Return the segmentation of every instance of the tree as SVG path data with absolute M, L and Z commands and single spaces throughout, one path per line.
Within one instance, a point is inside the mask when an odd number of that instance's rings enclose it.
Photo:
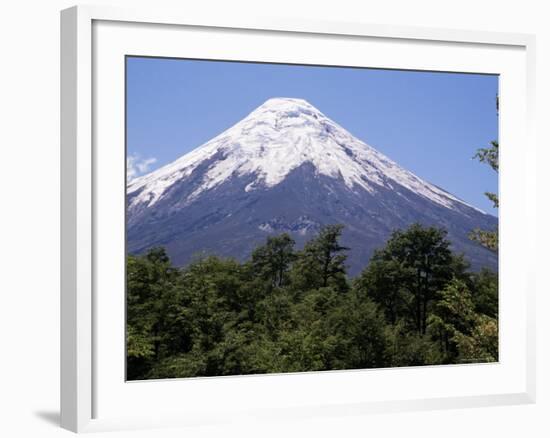
M 444 363 L 452 363 L 457 358 L 458 352 L 454 336 L 458 333 L 470 333 L 475 323 L 475 312 L 471 294 L 464 283 L 454 278 L 444 289 L 439 292 L 439 296 L 429 320 L 429 326 L 432 336 L 437 342 L 441 351 L 445 356 Z
M 328 225 L 321 228 L 317 237 L 306 243 L 303 250 L 298 254 L 297 261 L 295 265 L 294 278 L 299 284 L 299 286 L 311 289 L 325 287 L 333 285 L 343 292 L 348 289 L 346 278 L 346 269 L 345 262 L 347 257 L 344 252 L 349 249 L 341 245 L 339 241 L 344 227 L 343 225 Z
M 421 335 L 415 331 L 410 329 L 405 322 L 401 319 L 394 325 L 387 325 L 385 328 L 386 348 L 385 346 L 386 367 L 415 366 L 442 364 L 441 354 L 438 347 L 429 336 Z
M 398 258 L 385 257 L 377 251 L 371 260 L 369 266 L 361 275 L 355 283 L 356 289 L 359 294 L 374 299 L 384 310 L 386 317 L 390 324 L 396 324 L 398 317 L 406 312 L 407 304 L 405 297 L 407 292 L 404 288 L 408 281 L 414 274 L 405 266 L 404 262 L 397 259 Z
M 444 363 L 477 362 L 483 361 L 490 362 L 498 360 L 498 328 L 496 320 L 486 315 L 480 314 L 475 311 L 475 305 L 470 291 L 463 281 L 453 279 L 441 292 L 429 322 L 431 335 L 438 341 L 441 350 L 445 355 Z
M 484 267 L 481 271 L 472 275 L 473 283 L 471 287 L 473 300 L 476 312 L 482 314 L 486 315 L 492 318 L 497 318 L 498 314 L 498 274 Z
M 387 343 L 385 330 L 386 326 L 384 316 L 374 301 L 370 298 L 353 291 L 345 296 L 343 303 L 326 317 L 326 329 L 338 336 L 339 341 L 339 348 L 333 356 L 330 369 L 361 368 L 369 368 L 387 366 L 386 342 Z
M 460 363 L 468 362 L 472 363 L 487 362 L 493 362 L 498 361 L 498 323 L 496 319 L 483 315 L 477 315 L 476 319 L 476 323 L 471 333 L 467 335 L 459 332 L 455 334 L 454 339 L 458 348 L 458 357 L 456 362 Z
M 153 248 L 142 257 L 129 256 L 127 264 L 127 342 L 128 378 L 142 378 L 146 376 L 155 362 L 170 354 L 174 345 L 188 345 L 190 341 L 189 337 L 190 333 L 189 328 L 173 321 L 172 317 L 180 312 L 176 309 L 178 302 L 178 284 L 179 278 L 177 270 L 173 268 L 164 249 L 160 248 Z
M 251 257 L 251 264 L 256 275 L 258 275 L 263 279 L 269 281 L 273 287 L 281 287 L 287 283 L 288 277 L 288 271 L 291 264 L 295 259 L 294 247 L 295 241 L 287 234 L 285 233 L 279 236 L 268 237 L 265 245 L 259 247 L 254 250 Z
M 482 163 L 488 164 L 497 174 L 499 170 L 499 142 L 495 140 L 490 142 L 490 146 L 486 148 L 479 148 L 473 158 Z M 469 235 L 470 239 L 478 242 L 478 243 L 494 252 L 498 251 L 498 230 L 483 230 L 476 227 Z M 499 199 L 497 194 L 489 192 L 485 192 L 485 196 L 492 202 L 495 208 L 499 208 Z M 496 103 L 497 115 L 499 108 L 499 100 L 497 95 Z
M 180 375 L 204 375 L 209 376 L 230 374 L 227 355 L 233 344 L 230 340 L 239 330 L 239 323 L 251 319 L 247 304 L 252 302 L 253 297 L 248 294 L 249 290 L 243 287 L 248 279 L 248 274 L 243 266 L 233 259 L 224 259 L 214 256 L 209 256 L 197 260 L 185 268 L 181 273 L 184 295 L 181 304 L 181 311 L 185 318 L 193 323 L 192 345 L 189 351 L 180 351 L 188 354 L 178 361 Z M 247 372 L 243 369 L 238 369 L 232 364 L 232 371 L 238 374 Z
M 390 322 L 394 325 L 399 318 L 403 318 L 412 325 L 418 334 L 422 335 L 426 333 L 428 314 L 437 292 L 444 287 L 455 275 L 462 276 L 466 268 L 465 264 L 452 254 L 445 230 L 433 227 L 425 227 L 417 223 L 404 230 L 398 230 L 393 232 L 385 247 L 375 252 L 368 266 L 362 273 L 356 283 L 356 287 L 382 306 Z

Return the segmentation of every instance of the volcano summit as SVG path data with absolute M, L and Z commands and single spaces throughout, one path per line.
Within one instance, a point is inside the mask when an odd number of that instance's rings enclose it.
M 127 240 L 129 253 L 140 253 L 154 246 L 165 246 L 175 265 L 186 265 L 196 253 L 210 253 L 244 260 L 269 235 L 287 232 L 296 240 L 298 247 L 314 236 L 322 224 L 345 224 L 342 243 L 351 248 L 348 257 L 349 274 L 356 275 L 367 264 L 374 250 L 384 245 L 392 230 L 404 228 L 414 222 L 446 228 L 455 251 L 464 253 L 475 269 L 484 266 L 497 269 L 497 256 L 469 239 L 468 234 L 473 228 L 494 229 L 498 222 L 496 218 L 481 211 L 440 188 L 423 180 L 352 135 L 305 100 L 290 98 L 274 98 L 268 100 L 239 122 L 213 139 L 162 168 L 130 181 L 127 187 Z

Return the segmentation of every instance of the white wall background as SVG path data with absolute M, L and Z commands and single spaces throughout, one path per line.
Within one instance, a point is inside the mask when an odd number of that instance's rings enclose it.
M 58 428 L 59 378 L 59 10 L 73 5 L 73 1 L 57 0 L 2 1 L 0 12 L 0 208 L 0 437 L 37 437 L 66 436 L 71 434 Z M 189 7 L 205 11 L 246 11 L 251 14 L 304 17 L 315 19 L 353 21 L 501 31 L 535 33 L 538 39 L 537 68 L 537 121 L 539 148 L 539 194 L 548 200 L 550 178 L 544 175 L 550 158 L 544 133 L 550 117 L 548 106 L 550 99 L 550 13 L 545 10 L 545 1 L 462 0 L 458 1 L 426 0 L 337 0 L 278 0 L 270 2 L 239 0 L 203 0 L 199 2 L 158 0 L 153 3 L 159 7 Z M 260 432 L 255 424 L 237 424 L 223 429 L 208 427 L 191 429 L 110 433 L 106 436 L 221 436 L 273 437 L 278 436 L 407 436 L 411 437 L 520 436 L 539 437 L 550 436 L 550 395 L 549 368 L 550 300 L 547 279 L 538 278 L 538 401 L 536 405 L 325 419 L 315 419 L 285 424 L 274 424 Z M 543 249 L 550 246 L 549 234 L 543 225 L 550 223 L 549 208 L 540 208 L 538 270 L 545 275 L 550 259 Z M 152 6 L 152 1 L 95 1 L 99 4 Z

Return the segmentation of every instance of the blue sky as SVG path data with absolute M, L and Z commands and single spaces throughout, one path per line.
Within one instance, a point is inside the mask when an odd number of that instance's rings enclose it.
M 270 97 L 293 97 L 305 99 L 354 135 L 377 149 L 407 169 L 472 204 L 495 215 L 496 211 L 482 193 L 488 191 L 497 192 L 498 177 L 490 168 L 471 159 L 477 148 L 485 146 L 498 135 L 498 121 L 494 102 L 498 91 L 498 76 L 487 75 L 285 65 L 129 57 L 127 61 L 127 152 L 135 175 L 148 172 L 172 161 L 207 141 L 240 120 Z

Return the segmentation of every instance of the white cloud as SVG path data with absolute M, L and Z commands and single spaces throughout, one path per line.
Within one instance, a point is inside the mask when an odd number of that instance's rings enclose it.
M 142 159 L 137 155 L 127 155 L 127 180 L 129 181 L 135 178 L 144 174 L 149 170 L 150 166 L 158 160 L 156 158 L 152 158 Z

